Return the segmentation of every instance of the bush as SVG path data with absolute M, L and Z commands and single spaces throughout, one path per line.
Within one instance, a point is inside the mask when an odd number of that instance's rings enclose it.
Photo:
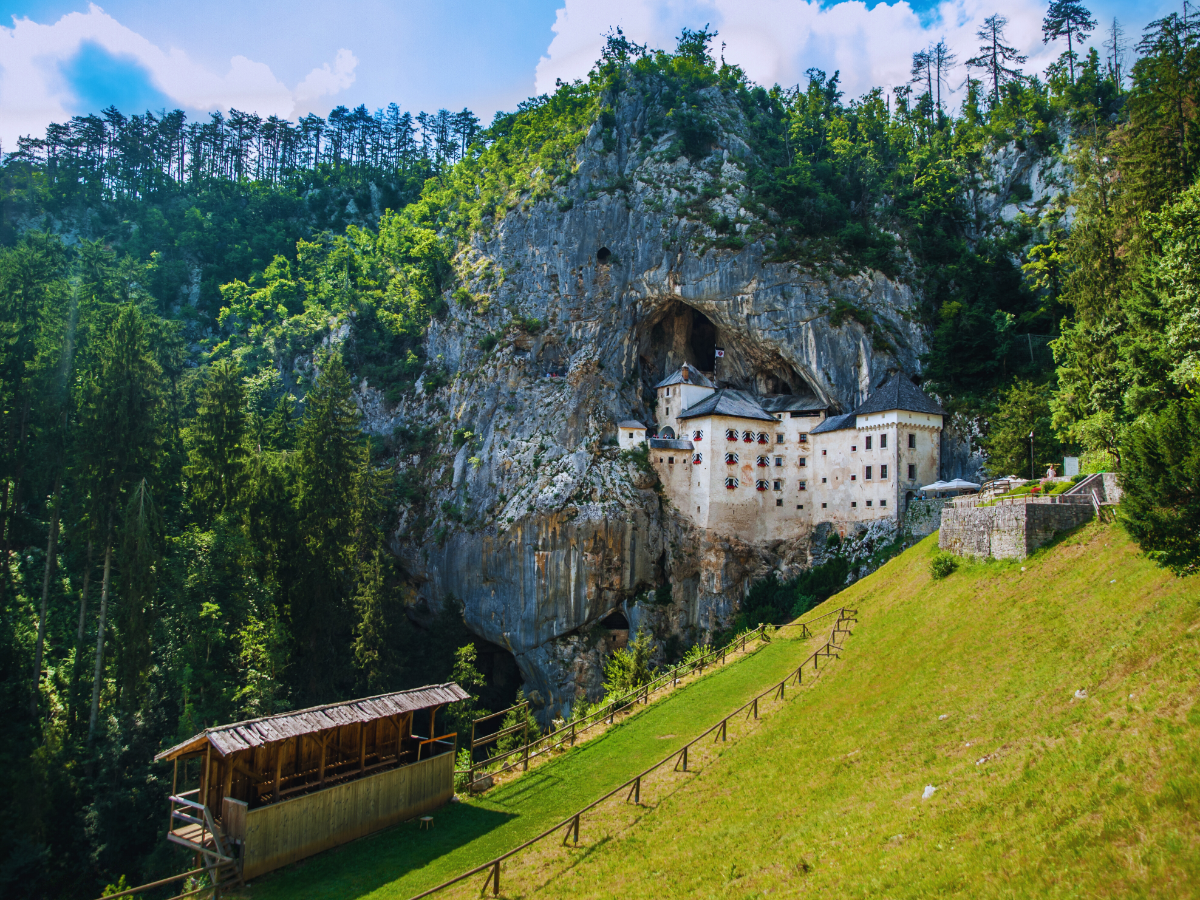
M 652 648 L 650 633 L 639 630 L 634 640 L 626 647 L 616 651 L 609 659 L 605 669 L 605 692 L 608 697 L 617 697 L 622 696 L 653 680 L 656 671 L 648 665 Z
M 930 564 L 930 569 L 932 577 L 936 580 L 940 580 L 945 578 L 955 571 L 958 567 L 959 562 L 956 556 L 948 552 L 943 551 L 935 554 L 932 558 Z

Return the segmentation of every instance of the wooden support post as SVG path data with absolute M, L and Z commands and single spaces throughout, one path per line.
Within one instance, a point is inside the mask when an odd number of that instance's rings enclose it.
M 728 719 L 724 719 L 721 724 L 721 738 L 722 742 L 726 742 L 726 737 L 727 725 Z
M 326 777 L 325 773 L 327 757 L 327 751 L 328 743 L 331 733 L 326 733 L 320 739 L 319 781 L 322 786 L 324 786 Z
M 275 766 L 273 788 L 273 797 L 272 802 L 278 802 L 280 798 L 281 782 L 281 773 L 284 742 L 281 741 L 276 744 L 275 751 Z
M 523 758 L 523 771 L 527 771 L 529 764 L 529 751 L 528 728 L 528 710 L 525 711 L 523 738 L 524 749 Z
M 640 804 L 640 781 L 642 777 L 638 776 L 635 781 L 634 790 L 634 801 L 635 805 Z
M 682 755 L 683 771 L 687 772 L 688 768 L 688 747 L 686 744 L 683 750 Z
M 221 794 L 218 810 L 223 810 L 223 798 L 231 795 L 232 779 L 234 771 L 234 760 L 232 755 L 223 761 L 224 773 Z
M 574 833 L 573 835 L 574 843 L 578 845 L 579 838 L 580 818 L 579 814 L 574 817 L 573 829 Z
M 365 767 L 366 743 L 366 731 L 367 723 L 360 723 L 359 734 L 359 772 L 361 773 Z
M 432 738 L 436 736 L 435 729 L 435 718 L 437 710 L 437 706 L 435 706 L 430 709 L 430 718 L 429 729 L 427 737 Z
M 755 720 L 759 719 L 758 718 L 758 698 L 756 697 L 753 702 L 753 715 Z
M 177 796 L 177 789 L 179 761 L 177 756 L 174 762 L 171 797 Z M 168 833 L 173 829 L 173 821 L 174 801 L 169 801 L 168 826 Z
M 203 805 L 208 806 L 208 793 L 210 781 L 211 755 L 211 743 L 207 743 L 204 761 L 204 770 L 201 781 L 200 801 Z
M 572 719 L 571 725 L 571 729 L 570 744 L 572 747 L 575 745 L 577 724 L 576 720 Z
M 493 892 L 494 896 L 498 895 L 500 884 L 500 861 L 498 860 L 494 863 L 493 882 Z

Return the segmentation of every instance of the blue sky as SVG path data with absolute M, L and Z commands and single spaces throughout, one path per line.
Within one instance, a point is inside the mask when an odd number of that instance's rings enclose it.
M 840 70 L 847 94 L 905 82 L 910 54 L 943 36 L 963 60 L 974 51 L 974 32 L 983 17 L 999 10 L 1010 19 L 1009 38 L 1030 56 L 1029 70 L 1039 70 L 1059 52 L 1042 44 L 1039 27 L 1045 4 L 1039 0 L 917 0 L 895 3 L 816 0 L 467 0 L 460 2 L 345 0 L 335 4 L 306 0 L 194 0 L 189 4 L 112 0 L 101 6 L 69 0 L 0 0 L 0 140 L 11 149 L 18 134 L 41 133 L 47 123 L 114 104 L 126 112 L 179 107 L 194 115 L 231 107 L 293 118 L 340 104 L 379 107 L 393 101 L 410 110 L 471 107 L 486 123 L 497 110 L 513 108 L 525 96 L 552 89 L 556 78 L 582 77 L 597 56 L 604 31 L 619 24 L 632 39 L 668 48 L 681 27 L 710 24 L 720 30 L 727 60 L 741 64 L 759 82 L 796 84 L 809 66 Z M 1087 3 L 1104 28 L 1114 15 L 1121 20 L 1132 46 L 1146 22 L 1177 7 L 1175 0 L 1097 0 Z

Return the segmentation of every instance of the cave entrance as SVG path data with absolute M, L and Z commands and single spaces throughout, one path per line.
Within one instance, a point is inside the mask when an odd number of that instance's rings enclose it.
M 674 301 L 642 329 L 639 350 L 643 374 L 650 387 L 686 363 L 698 371 L 710 375 L 714 372 L 715 353 L 718 342 L 718 328 L 704 313 L 681 302 Z
M 612 630 L 629 630 L 630 625 L 627 618 L 620 609 L 616 609 L 607 615 L 599 624 L 603 627 Z

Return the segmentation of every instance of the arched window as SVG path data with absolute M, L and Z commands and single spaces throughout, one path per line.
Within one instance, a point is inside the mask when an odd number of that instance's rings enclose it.
M 754 433 L 748 430 L 743 433 L 743 442 L 752 442 L 754 439 Z
M 703 438 L 703 430 L 695 430 L 692 434 L 692 441 L 701 441 Z
M 695 453 L 693 457 L 693 464 L 698 465 L 702 463 L 702 453 Z
M 768 480 L 756 480 L 756 489 L 760 491 L 764 491 L 768 490 L 770 486 Z
M 733 465 L 738 464 L 738 453 L 729 452 L 725 454 L 725 460 L 726 464 Z
M 726 488 L 732 490 L 737 488 L 739 481 L 736 476 L 732 476 L 725 479 L 725 484 Z
M 737 441 L 739 437 L 738 433 L 736 429 L 727 429 L 725 433 L 726 439 L 729 441 Z
M 676 438 L 674 430 L 669 426 L 668 426 L 661 429 L 660 438 L 665 439 L 672 440 Z
M 756 465 L 760 467 L 765 467 L 769 465 L 769 460 L 767 456 L 761 455 L 757 457 Z
M 759 444 L 767 444 L 769 441 L 769 436 L 764 432 L 760 432 L 757 436 L 757 440 Z

